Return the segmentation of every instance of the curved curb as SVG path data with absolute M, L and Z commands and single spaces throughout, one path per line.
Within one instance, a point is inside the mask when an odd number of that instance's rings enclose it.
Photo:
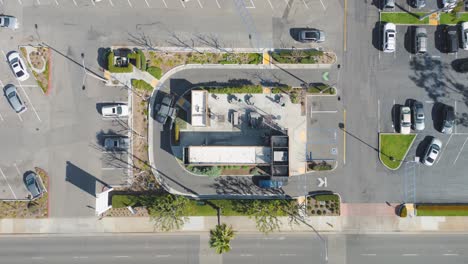
M 176 73 L 184 70 L 193 69 L 279 69 L 274 65 L 252 64 L 183 64 L 175 67 L 171 69 L 162 76 L 157 84 L 153 89 L 148 107 L 148 115 L 152 122 L 148 122 L 148 157 L 152 172 L 155 177 L 162 187 L 172 194 L 188 196 L 196 198 L 204 195 L 197 195 L 190 193 L 184 193 L 176 190 L 166 184 L 159 174 L 154 161 L 153 122 L 153 112 L 156 94 L 159 92 L 169 78 Z M 279 66 L 286 65 L 285 68 L 294 69 L 329 69 L 334 64 L 321 64 L 299 65 L 301 67 L 291 67 L 296 65 L 282 64 Z
M 381 140 L 380 136 L 383 135 L 387 135 L 400 134 L 398 133 L 379 133 L 379 159 L 380 161 L 387 169 L 395 171 L 399 169 L 402 165 L 404 162 L 408 153 L 412 146 L 418 135 L 419 134 L 409 134 L 411 135 L 415 135 L 412 141 L 408 147 L 408 148 L 401 161 L 397 168 L 393 168 L 395 169 L 389 167 L 382 161 L 381 154 Z

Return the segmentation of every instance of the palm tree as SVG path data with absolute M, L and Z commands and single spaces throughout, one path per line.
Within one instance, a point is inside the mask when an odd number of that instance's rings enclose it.
M 229 227 L 224 223 L 220 225 L 216 225 L 216 228 L 210 230 L 210 237 L 209 244 L 211 248 L 215 248 L 217 254 L 222 254 L 230 251 L 231 247 L 230 245 L 230 241 L 234 238 L 235 234 L 235 233 L 230 225 Z

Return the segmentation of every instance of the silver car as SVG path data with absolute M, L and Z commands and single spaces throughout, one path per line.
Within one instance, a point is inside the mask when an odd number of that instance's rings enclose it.
M 18 27 L 18 25 L 16 17 L 3 15 L 0 15 L 0 27 L 12 29 L 17 29 Z
M 28 109 L 27 108 L 21 99 L 17 91 L 17 89 L 14 85 L 10 84 L 4 88 L 5 95 L 10 104 L 15 111 L 19 114 L 24 112 Z
M 104 142 L 104 146 L 107 151 L 124 151 L 128 149 L 130 144 L 130 141 L 128 137 L 118 136 L 112 136 L 114 137 L 109 137 L 105 138 Z
M 428 166 L 432 166 L 437 158 L 440 152 L 442 147 L 442 143 L 439 139 L 435 138 L 434 138 L 429 145 L 429 146 L 427 149 L 423 159 L 423 163 Z
M 318 42 L 318 43 L 326 41 L 325 40 L 325 32 L 317 29 L 304 29 L 300 31 L 299 36 L 299 41 L 304 42 Z
M 417 27 L 415 31 L 415 53 L 418 54 L 425 54 L 427 51 L 427 32 L 425 28 L 421 27 Z
M 31 171 L 31 172 L 28 173 L 25 178 L 25 184 L 27 189 L 31 195 L 31 200 L 38 198 L 43 195 L 44 191 L 42 187 L 42 183 L 39 182 L 40 178 L 37 175 L 37 174 Z
M 423 104 L 420 102 L 418 101 L 414 102 L 412 109 L 413 119 L 413 121 L 415 130 L 421 131 L 425 129 L 425 117 L 424 113 Z

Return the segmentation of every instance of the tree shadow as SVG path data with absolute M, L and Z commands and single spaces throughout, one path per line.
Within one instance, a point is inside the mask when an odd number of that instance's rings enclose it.
M 433 136 L 426 136 L 418 145 L 416 149 L 416 156 L 419 157 L 420 157 L 420 162 L 423 162 L 422 159 L 423 158 L 425 153 L 431 142 L 434 138 Z
M 436 49 L 441 52 L 444 53 L 447 51 L 445 43 L 445 37 L 446 31 L 448 27 L 447 25 L 438 25 L 434 34 L 434 41 Z
M 443 110 L 445 106 L 445 104 L 438 102 L 436 102 L 433 106 L 431 112 L 432 119 L 434 128 L 438 131 L 441 132 L 442 128 L 443 118 Z
M 405 34 L 404 45 L 406 50 L 410 53 L 416 53 L 415 44 L 414 46 L 415 31 L 417 27 L 415 26 L 408 26 L 407 30 Z
M 218 195 L 265 195 L 280 196 L 284 196 L 285 192 L 281 189 L 264 189 L 259 187 L 254 184 L 254 177 L 256 183 L 260 177 L 234 176 L 221 176 L 216 178 L 214 183 L 209 186 L 214 189 Z
M 302 28 L 290 28 L 289 33 L 292 39 L 294 39 L 296 41 L 300 42 L 299 36 L 300 32 L 304 29 Z
M 372 43 L 375 49 L 382 51 L 383 49 L 382 36 L 383 38 L 383 23 L 379 22 L 376 22 L 374 27 L 372 31 Z
M 394 127 L 396 131 L 400 132 L 400 121 L 401 109 L 402 105 L 400 104 L 394 104 L 391 111 L 391 119 Z
M 102 48 L 102 47 L 98 49 L 98 55 L 97 60 L 98 64 L 101 68 L 106 69 L 108 68 L 108 55 L 111 51 L 111 49 L 109 48 Z

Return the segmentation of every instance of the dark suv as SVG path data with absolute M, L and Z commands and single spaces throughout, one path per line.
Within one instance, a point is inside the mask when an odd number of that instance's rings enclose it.
M 457 27 L 455 26 L 446 26 L 444 30 L 445 36 L 446 37 L 445 44 L 446 52 L 449 53 L 455 53 L 458 51 L 459 45 L 458 38 L 458 34 Z
M 453 131 L 453 129 L 455 121 L 455 117 L 454 108 L 451 106 L 445 105 L 443 109 L 443 119 L 441 128 L 441 132 L 445 134 L 451 134 Z

